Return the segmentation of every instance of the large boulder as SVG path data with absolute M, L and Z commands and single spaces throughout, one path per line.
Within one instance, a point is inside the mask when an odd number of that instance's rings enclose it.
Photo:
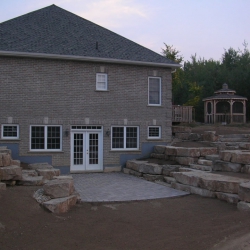
M 203 140 L 206 141 L 210 142 L 214 142 L 218 140 L 218 136 L 216 135 L 216 131 L 205 131 L 203 135 Z
M 148 174 L 162 174 L 162 166 L 158 165 L 159 164 L 150 163 L 146 161 L 130 160 L 132 161 L 127 161 L 126 166 L 126 168 L 134 170 L 141 173 Z
M 22 180 L 22 168 L 17 166 L 8 166 L 6 167 L 1 167 L 0 170 L 0 180 Z
M 241 201 L 250 202 L 250 182 L 245 182 L 247 183 L 241 183 L 239 186 L 239 197 Z
M 43 202 L 42 204 L 45 208 L 54 213 L 56 213 L 58 214 L 67 212 L 70 208 L 71 207 L 75 205 L 77 201 L 77 195 L 72 195 L 70 196 L 61 198 L 53 199 L 52 199 L 48 201 Z
M 0 167 L 6 167 L 11 165 L 11 154 L 9 153 L 0 153 Z
M 69 196 L 73 194 L 74 190 L 73 180 L 68 179 L 62 180 L 55 179 L 50 181 L 43 186 L 44 192 L 44 194 L 49 196 L 54 199 L 55 198 L 60 198 Z

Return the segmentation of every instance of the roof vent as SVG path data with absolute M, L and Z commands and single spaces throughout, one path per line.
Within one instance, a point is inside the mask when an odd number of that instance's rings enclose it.
M 228 89 L 228 84 L 226 83 L 225 82 L 222 86 L 223 89 Z

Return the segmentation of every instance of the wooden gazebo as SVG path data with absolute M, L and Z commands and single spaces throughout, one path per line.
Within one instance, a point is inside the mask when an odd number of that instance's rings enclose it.
M 235 95 L 236 91 L 229 89 L 227 83 L 224 83 L 221 89 L 214 92 L 215 96 L 208 97 L 203 99 L 204 103 L 204 117 L 205 123 L 246 123 L 246 104 L 247 98 L 241 96 Z

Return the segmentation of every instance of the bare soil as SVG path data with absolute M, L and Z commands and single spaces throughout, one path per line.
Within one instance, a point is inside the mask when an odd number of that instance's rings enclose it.
M 8 187 L 6 191 L 0 191 L 0 250 L 46 250 L 91 249 L 125 250 L 142 249 L 183 250 L 215 249 L 220 250 L 250 249 L 250 214 L 238 211 L 236 206 L 216 199 L 205 198 L 195 195 L 191 195 L 180 198 L 150 200 L 148 201 L 116 203 L 102 203 L 96 204 L 82 203 L 73 208 L 66 214 L 58 215 L 47 212 L 31 197 L 38 187 L 16 186 Z

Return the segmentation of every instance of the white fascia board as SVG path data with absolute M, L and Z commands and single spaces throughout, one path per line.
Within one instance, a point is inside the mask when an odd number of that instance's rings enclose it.
M 81 56 L 63 55 L 55 54 L 35 53 L 22 52 L 10 51 L 0 51 L 0 56 L 24 57 L 33 58 L 53 59 L 64 60 L 88 61 L 89 62 L 100 62 L 109 63 L 122 64 L 139 65 L 161 67 L 171 68 L 174 69 L 179 68 L 183 65 L 177 64 L 158 63 L 150 62 L 137 61 L 106 58 L 91 57 Z

